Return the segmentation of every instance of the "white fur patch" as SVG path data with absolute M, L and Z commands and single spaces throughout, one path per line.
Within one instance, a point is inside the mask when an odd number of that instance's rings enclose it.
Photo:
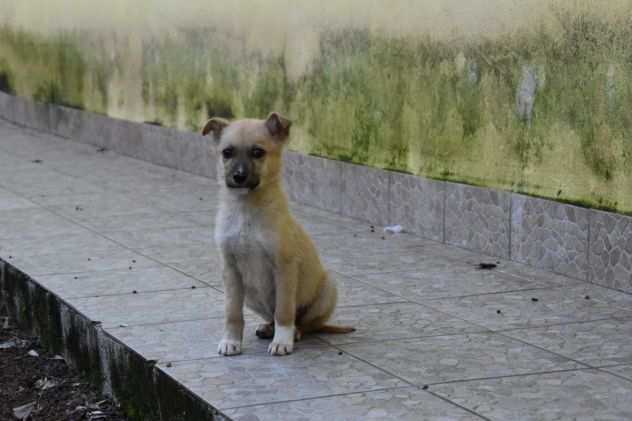
M 285 355 L 289 354 L 293 351 L 295 327 L 293 326 L 283 326 L 275 325 L 275 332 L 273 340 L 268 349 L 268 352 L 273 355 Z
M 241 354 L 241 342 L 239 341 L 227 339 L 222 339 L 218 346 L 218 353 L 224 356 L 228 356 Z

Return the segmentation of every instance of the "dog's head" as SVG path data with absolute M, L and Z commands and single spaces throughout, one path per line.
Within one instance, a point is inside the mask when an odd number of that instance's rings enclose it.
M 218 154 L 218 177 L 222 177 L 225 185 L 228 189 L 244 192 L 249 192 L 280 180 L 281 174 L 282 150 L 288 140 L 291 121 L 272 111 L 265 120 L 245 119 L 230 122 L 222 118 L 214 117 L 207 121 L 202 131 L 202 135 L 210 134 L 217 148 Z

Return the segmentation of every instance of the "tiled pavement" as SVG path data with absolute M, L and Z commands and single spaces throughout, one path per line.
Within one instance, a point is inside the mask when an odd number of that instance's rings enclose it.
M 266 355 L 266 343 L 254 337 L 255 316 L 248 314 L 243 356 L 228 358 L 216 356 L 216 344 L 221 333 L 222 287 L 212 233 L 217 195 L 214 181 L 142 162 L 81 144 L 0 122 L 0 256 L 64 299 L 90 319 L 101 321 L 104 329 L 149 359 L 158 360 L 158 367 L 229 416 L 236 419 L 261 420 L 323 419 L 564 420 L 569 419 L 632 420 L 632 296 L 502 260 L 496 270 L 478 270 L 475 265 L 487 257 L 405 234 L 389 235 L 344 217 L 295 205 L 295 214 L 313 236 L 330 271 L 339 282 L 341 298 L 336 320 L 358 328 L 352 335 L 307 337 L 291 356 L 279 358 Z

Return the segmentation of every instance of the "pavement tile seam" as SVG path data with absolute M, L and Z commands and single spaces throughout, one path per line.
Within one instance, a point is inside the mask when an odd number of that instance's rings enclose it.
M 412 386 L 402 386 L 400 387 L 395 387 L 376 389 L 365 391 L 361 391 L 346 393 L 325 395 L 321 396 L 290 400 L 269 402 L 261 404 L 251 404 L 247 405 L 222 408 L 223 411 L 231 411 L 233 410 L 260 407 L 264 409 L 268 406 L 283 404 L 289 404 L 301 402 L 312 401 L 336 397 L 351 397 L 367 393 L 409 390 L 419 391 L 423 393 L 426 393 L 447 403 L 452 406 L 457 407 L 474 416 L 483 420 L 490 421 L 490 419 L 472 410 L 435 393 Z
M 511 378 L 529 377 L 546 375 L 559 373 L 578 372 L 582 372 L 600 371 L 593 367 L 581 367 L 579 368 L 574 368 L 551 370 L 532 372 L 528 373 L 510 374 L 506 375 L 460 379 L 450 380 L 446 381 L 429 383 L 426 385 L 429 389 L 434 386 L 453 384 L 469 383 L 493 380 Z
M 362 340 L 350 340 L 347 342 L 329 342 L 326 337 L 321 337 L 322 340 L 327 342 L 328 345 L 335 346 L 341 346 L 365 344 L 365 345 L 376 344 L 398 341 L 420 340 L 445 337 L 458 336 L 464 335 L 464 332 L 456 332 L 452 333 L 421 335 L 395 337 L 391 337 L 382 339 Z M 489 334 L 498 333 L 481 326 L 479 330 L 468 331 L 467 334 Z M 348 353 L 348 350 L 343 352 Z
M 610 375 L 632 383 L 632 378 L 626 377 L 620 374 L 612 372 L 607 370 L 609 369 L 627 366 L 631 365 L 629 364 L 616 364 L 618 365 L 613 365 L 601 367 L 594 367 L 599 371 Z
M 192 289 L 189 285 L 189 288 L 184 286 L 179 288 L 167 288 L 151 290 L 134 292 L 115 293 L 107 294 L 99 294 L 77 295 L 67 295 L 66 298 L 71 299 L 94 298 L 105 297 L 128 296 L 141 296 L 154 293 L 159 293 L 175 291 L 187 290 Z M 194 288 L 195 289 L 212 289 L 217 291 L 217 289 L 206 285 Z
M 68 216 L 53 211 L 45 207 L 41 207 L 51 213 L 63 218 L 72 223 L 105 239 L 122 248 L 133 252 L 149 260 L 153 261 L 159 265 L 167 267 L 176 271 L 187 277 L 203 283 L 209 287 L 220 292 L 223 292 L 209 283 L 195 277 L 163 262 L 143 253 L 137 249 L 128 246 L 113 239 L 106 234 L 94 229 L 68 217 Z M 42 276 L 77 273 L 82 273 L 80 272 L 65 272 L 63 273 L 54 273 L 38 274 Z
M 587 368 L 596 368 L 589 364 L 573 358 L 567 355 L 562 354 L 558 352 L 552 351 L 546 348 L 536 344 L 534 344 L 525 340 L 505 334 L 501 332 L 493 332 L 508 339 L 517 341 L 546 352 L 571 361 L 576 363 Z
M 271 405 L 309 401 L 328 398 L 346 396 L 350 396 L 373 392 L 393 391 L 397 390 L 410 389 L 412 390 L 417 388 L 410 386 L 398 386 L 394 387 L 389 387 L 345 393 L 331 394 L 324 395 L 312 397 L 303 398 L 299 399 L 283 400 L 279 400 L 270 402 L 262 403 L 257 403 L 240 406 L 235 406 L 222 408 L 223 411 L 227 411 L 236 409 L 240 409 Z

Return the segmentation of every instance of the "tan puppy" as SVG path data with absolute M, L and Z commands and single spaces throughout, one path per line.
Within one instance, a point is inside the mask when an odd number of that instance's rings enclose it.
M 334 311 L 337 298 L 336 286 L 323 268 L 314 244 L 304 230 L 290 214 L 286 195 L 282 187 L 282 151 L 288 140 L 291 122 L 277 113 L 271 113 L 266 120 L 247 119 L 230 122 L 220 118 L 212 118 L 204 126 L 202 135 L 211 134 L 218 148 L 218 177 L 220 186 L 220 203 L 216 222 L 215 239 L 223 257 L 223 276 L 225 288 L 225 331 L 217 352 L 222 355 L 235 355 L 240 353 L 244 326 L 243 307 L 244 303 L 267 322 L 257 329 L 257 337 L 273 339 L 267 351 L 274 355 L 286 355 L 293 351 L 294 341 L 304 333 L 314 332 L 345 333 L 352 332 L 354 328 L 330 326 L 325 324 Z

